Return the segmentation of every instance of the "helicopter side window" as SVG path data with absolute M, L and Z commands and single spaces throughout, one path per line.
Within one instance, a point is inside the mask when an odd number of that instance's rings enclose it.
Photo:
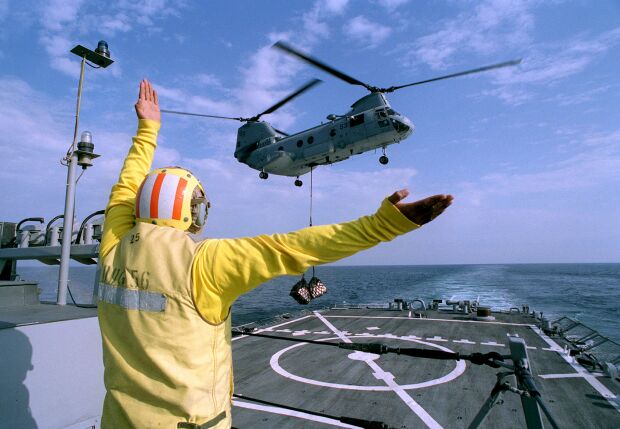
M 332 137 L 336 136 L 336 132 L 335 129 L 331 129 L 329 135 Z
M 309 136 L 307 140 L 308 144 L 312 144 L 314 142 L 314 138 L 313 136 Z
M 349 123 L 350 123 L 350 127 L 353 127 L 364 123 L 364 115 L 363 113 L 351 117 Z
M 303 143 L 303 140 L 298 140 L 296 144 L 297 146 L 298 147 L 302 147 Z
M 283 151 L 284 150 L 283 146 L 279 146 L 278 149 L 278 151 Z

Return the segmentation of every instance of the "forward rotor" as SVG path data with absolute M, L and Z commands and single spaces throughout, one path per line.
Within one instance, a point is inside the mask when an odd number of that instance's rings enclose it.
M 397 86 L 392 86 L 384 88 L 378 87 L 368 84 L 348 75 L 289 45 L 282 41 L 278 41 L 273 46 L 288 54 L 298 58 L 348 83 L 354 85 L 362 86 L 371 92 L 390 93 L 402 88 L 418 85 L 435 81 L 457 77 L 491 70 L 510 66 L 514 66 L 520 63 L 522 59 L 513 60 L 494 64 L 433 78 L 420 81 Z

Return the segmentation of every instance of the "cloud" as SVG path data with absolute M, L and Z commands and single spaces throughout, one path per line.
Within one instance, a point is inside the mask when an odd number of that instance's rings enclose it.
M 465 201 L 469 201 L 475 205 L 481 204 L 483 200 L 492 195 L 505 195 L 544 193 L 559 191 L 574 191 L 620 180 L 620 129 L 609 132 L 590 133 L 583 135 L 572 144 L 578 148 L 578 152 L 573 155 L 550 164 L 549 168 L 539 171 L 506 173 L 502 171 L 485 175 L 476 182 L 464 182 L 460 184 Z
M 374 22 L 372 22 L 363 16 L 357 16 L 352 19 L 344 26 L 343 31 L 347 37 L 359 43 L 372 48 L 378 46 L 390 36 L 391 32 L 390 28 Z
M 219 78 L 212 74 L 205 73 L 201 73 L 197 75 L 196 74 L 195 79 L 200 85 L 217 88 L 219 89 L 223 88 L 222 84 Z
M 70 23 L 75 22 L 80 8 L 84 2 L 83 0 L 50 0 L 41 10 L 41 24 L 44 29 L 53 32 L 59 32 L 64 30 Z
M 51 67 L 74 78 L 79 73 L 68 51 L 75 45 L 71 41 L 76 40 L 85 27 L 96 28 L 104 37 L 112 37 L 118 33 L 127 33 L 138 27 L 145 28 L 149 31 L 154 32 L 162 30 L 156 26 L 156 21 L 171 16 L 178 16 L 178 10 L 185 6 L 184 2 L 172 2 L 165 0 L 143 0 L 137 1 L 119 0 L 103 5 L 82 0 L 50 0 L 40 9 L 38 16 L 40 29 L 39 40 L 46 50 L 51 59 Z M 120 75 L 120 70 L 117 65 L 112 73 L 116 76 Z
M 519 66 L 500 69 L 493 72 L 493 83 L 497 88 L 485 91 L 481 94 L 496 96 L 508 104 L 517 105 L 536 98 L 534 90 L 535 86 L 541 87 L 549 85 L 580 73 L 620 43 L 620 27 L 595 36 L 581 35 L 559 42 L 532 45 L 528 49 L 527 55 Z M 608 87 L 599 87 L 577 94 L 564 94 L 546 99 L 564 106 L 583 102 L 593 99 L 595 95 L 606 91 Z
M 527 56 L 519 67 L 498 70 L 495 76 L 497 84 L 502 85 L 527 84 L 537 83 L 545 84 L 577 74 L 581 72 L 599 57 L 620 43 L 620 27 L 593 37 L 582 35 L 560 42 L 534 45 L 530 48 Z
M 393 10 L 406 4 L 411 0 L 375 0 L 376 3 L 385 8 L 389 11 L 393 11 Z
M 0 173 L 0 187 L 12 190 L 4 195 L 3 215 L 8 219 L 17 220 L 29 216 L 43 216 L 48 218 L 62 212 L 65 191 L 66 169 L 58 163 L 70 146 L 73 133 L 72 118 L 74 104 L 72 100 L 57 100 L 41 93 L 19 78 L 1 77 L 0 84 L 0 127 L 5 131 L 0 134 L 0 157 L 7 161 Z M 86 172 L 78 187 L 79 212 L 100 210 L 118 173 L 131 136 L 120 133 L 110 133 L 104 128 L 92 128 L 95 152 L 104 155 L 93 162 L 95 166 Z
M 530 33 L 534 26 L 534 20 L 530 8 L 530 2 L 525 1 L 495 0 L 486 0 L 477 5 L 473 11 L 463 12 L 453 19 L 449 19 L 442 22 L 438 30 L 430 34 L 419 38 L 411 44 L 401 47 L 404 52 L 412 52 L 403 56 L 406 65 L 413 66 L 419 63 L 425 64 L 434 69 L 445 69 L 454 62 L 454 57 L 460 54 L 476 54 L 487 55 L 496 53 L 506 49 L 518 48 L 528 43 L 531 38 Z
M 340 14 L 344 11 L 349 2 L 349 0 L 324 0 L 322 4 L 325 10 L 330 13 Z
M 348 5 L 348 0 L 316 0 L 310 9 L 302 15 L 301 20 L 303 24 L 302 31 L 296 32 L 299 40 L 297 40 L 304 49 L 308 48 L 319 40 L 330 36 L 330 27 L 325 21 L 343 13 Z

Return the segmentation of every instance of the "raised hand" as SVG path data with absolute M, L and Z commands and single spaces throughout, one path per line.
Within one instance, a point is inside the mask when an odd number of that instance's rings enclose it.
M 453 199 L 452 195 L 436 195 L 411 203 L 404 203 L 400 202 L 410 194 L 406 188 L 395 192 L 387 199 L 394 205 L 410 220 L 418 225 L 422 225 L 431 221 L 441 214 L 452 203 Z
M 145 79 L 140 82 L 139 98 L 135 106 L 136 113 L 139 119 L 148 119 L 160 122 L 161 118 L 158 102 L 157 92 L 153 88 L 151 84 L 148 80 Z

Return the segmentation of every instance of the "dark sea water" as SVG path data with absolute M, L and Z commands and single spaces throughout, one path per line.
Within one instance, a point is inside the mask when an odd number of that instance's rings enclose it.
M 496 309 L 507 309 L 525 304 L 551 318 L 564 315 L 577 319 L 619 343 L 620 341 L 620 264 L 510 264 L 502 265 L 377 266 L 328 266 L 316 268 L 316 274 L 328 286 L 328 293 L 308 306 L 300 306 L 287 294 L 299 277 L 283 277 L 272 280 L 240 298 L 233 307 L 233 325 L 274 317 L 279 314 L 307 309 L 311 310 L 340 303 L 386 303 L 396 298 L 423 298 L 427 303 L 432 299 L 480 299 L 480 303 Z M 24 280 L 39 280 L 43 300 L 55 300 L 58 271 L 57 267 L 23 267 L 17 270 Z M 90 302 L 95 274 L 94 267 L 72 267 L 70 273 L 71 289 L 77 302 Z

